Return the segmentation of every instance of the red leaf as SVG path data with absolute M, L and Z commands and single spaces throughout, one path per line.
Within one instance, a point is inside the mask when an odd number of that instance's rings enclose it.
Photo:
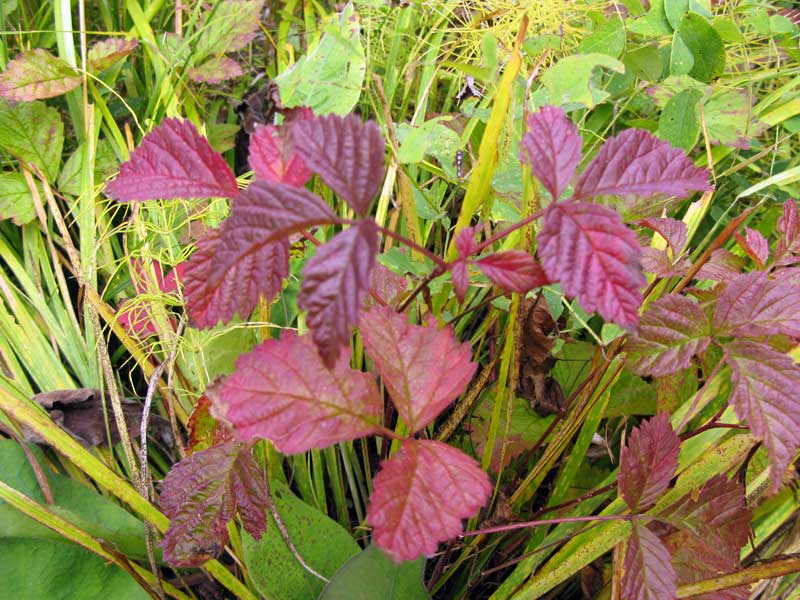
M 466 227 L 462 229 L 456 234 L 454 242 L 460 256 L 466 258 L 473 254 L 476 250 L 478 246 L 475 240 L 475 236 L 481 227 L 477 225 L 470 227 Z
M 763 269 L 769 255 L 769 249 L 768 242 L 760 232 L 746 227 L 745 229 L 746 237 L 737 232 L 735 238 L 737 242 L 747 255 L 751 257 L 759 269 Z
M 349 353 L 343 353 L 330 370 L 323 364 L 310 336 L 298 336 L 292 332 L 284 332 L 280 340 L 270 339 L 260 344 L 250 352 L 241 356 L 237 362 L 237 371 L 225 380 L 217 405 L 221 414 L 234 428 L 241 439 L 247 441 L 257 438 L 270 439 L 279 451 L 288 454 L 304 452 L 312 448 L 321 448 L 374 433 L 380 423 L 383 404 L 372 376 L 349 368 Z
M 66 93 L 80 85 L 82 80 L 80 73 L 63 60 L 40 48 L 24 51 L 6 65 L 4 71 L 0 76 L 0 96 L 12 101 L 30 101 L 53 97 Z
M 292 145 L 285 135 L 281 135 L 281 131 L 275 126 L 265 125 L 258 128 L 250 138 L 249 149 L 249 162 L 255 173 L 256 177 L 273 183 L 282 183 L 295 187 L 302 187 L 310 180 L 312 173 L 303 160 L 294 150 Z
M 708 183 L 708 172 L 695 166 L 682 150 L 673 147 L 644 130 L 628 129 L 606 141 L 596 156 L 582 174 L 575 188 L 574 199 L 594 196 L 613 195 L 647 197 L 659 194 L 684 198 L 694 191 L 705 191 L 712 188 Z
M 384 153 L 385 141 L 377 125 L 373 122 L 362 123 L 358 115 L 351 114 L 344 117 L 333 115 L 292 122 L 291 129 L 297 152 L 304 158 L 309 167 L 318 173 L 326 184 L 361 216 L 366 215 L 382 184 L 384 173 Z
M 800 338 L 800 288 L 790 279 L 771 280 L 765 272 L 755 271 L 745 274 L 739 275 L 729 283 L 717 302 L 713 319 L 715 331 L 718 335 L 738 337 L 742 336 L 753 337 L 766 335 L 785 334 Z
M 88 52 L 87 59 L 89 69 L 96 73 L 100 72 L 126 57 L 138 47 L 138 39 L 123 40 L 122 38 L 108 38 L 99 41 L 92 45 Z
M 642 251 L 641 264 L 644 271 L 652 273 L 661 278 L 680 277 L 686 274 L 692 265 L 691 261 L 685 256 L 681 257 L 674 261 L 670 257 L 666 249 L 662 249 L 651 247 L 643 247 Z
M 735 255 L 726 249 L 722 248 L 718 248 L 712 252 L 710 259 L 701 268 L 696 275 L 696 279 L 701 280 L 727 281 L 738 276 L 745 263 L 743 258 Z
M 453 285 L 454 291 L 459 302 L 463 304 L 469 284 L 469 269 L 466 259 L 461 258 L 454 262 L 450 268 L 450 273 Z
M 220 321 L 229 322 L 237 313 L 245 319 L 251 314 L 261 296 L 271 299 L 281 290 L 283 280 L 288 274 L 288 243 L 284 240 L 261 245 L 253 252 L 236 254 L 227 251 L 221 237 L 220 228 L 208 231 L 197 245 L 197 249 L 186 264 L 183 276 L 184 292 L 187 299 L 187 309 L 192 323 L 199 328 L 212 327 Z
M 641 288 L 646 282 L 639 265 L 641 250 L 635 234 L 625 226 L 617 213 L 603 206 L 568 201 L 550 204 L 545 212 L 541 229 L 538 235 L 538 251 L 545 273 L 551 281 L 559 281 L 565 293 L 570 297 L 577 297 L 584 309 L 590 312 L 596 310 L 605 319 L 626 327 L 635 326 L 638 319 L 638 310 L 642 302 Z
M 299 307 L 308 312 L 307 323 L 325 364 L 331 367 L 339 354 L 341 346 L 348 343 L 352 327 L 358 322 L 358 314 L 362 299 L 367 293 L 378 247 L 377 226 L 373 220 L 367 218 L 338 234 L 331 240 L 317 249 L 316 253 L 306 264 L 302 272 L 304 277 L 298 298 Z
M 772 466 L 771 479 L 773 492 L 780 488 L 783 474 L 800 445 L 800 396 L 796 393 L 800 388 L 800 366 L 795 365 L 790 357 L 773 349 L 766 344 L 747 340 L 735 340 L 724 347 L 726 362 L 731 366 L 733 389 L 729 400 L 740 419 L 745 421 L 754 435 L 762 439 L 767 450 Z
M 677 470 L 680 440 L 672 428 L 666 413 L 661 413 L 632 430 L 626 444 L 621 450 L 618 482 L 620 493 L 631 510 L 641 512 L 651 507 L 668 487 Z
M 473 376 L 477 367 L 476 363 L 471 362 L 471 350 L 469 344 L 458 342 L 451 328 L 439 329 L 433 325 L 422 326 L 410 324 L 405 314 L 397 313 L 386 307 L 376 307 L 361 315 L 360 330 L 367 354 L 373 360 L 399 414 L 407 424 L 412 435 L 429 424 L 454 400 L 462 393 Z
M 676 573 L 671 564 L 669 552 L 654 533 L 645 526 L 634 520 L 632 531 L 628 540 L 623 569 L 621 597 L 627 600 L 661 600 L 672 599 L 676 597 Z
M 208 560 L 219 556 L 228 540 L 227 524 L 239 507 L 245 529 L 257 539 L 266 528 L 266 517 L 262 505 L 268 493 L 265 480 L 249 449 L 236 442 L 228 442 L 193 454 L 175 464 L 162 483 L 160 504 L 164 514 L 170 518 L 170 526 L 161 545 L 164 549 L 164 559 L 173 566 L 199 566 Z
M 155 199 L 225 197 L 232 198 L 237 195 L 238 189 L 235 177 L 221 155 L 214 151 L 206 139 L 200 135 L 193 123 L 187 120 L 168 118 L 144 137 L 140 145 L 131 155 L 130 160 L 122 164 L 117 178 L 106 186 L 108 195 L 120 201 L 134 201 Z
M 775 254 L 776 258 L 776 265 L 781 266 L 798 262 L 800 253 L 800 217 L 798 214 L 797 201 L 790 199 L 783 203 L 783 214 L 779 219 L 776 228 L 781 235 L 778 241 Z
M 520 293 L 524 293 L 548 283 L 550 283 L 540 264 L 529 254 L 525 252 L 512 250 L 498 252 L 479 259 L 476 263 L 480 270 L 496 285 L 506 291 Z
M 553 106 L 543 106 L 538 113 L 531 114 L 528 119 L 528 129 L 521 142 L 520 160 L 530 164 L 533 174 L 549 192 L 553 200 L 558 200 L 574 174 L 581 158 L 582 141 L 577 128 L 561 109 Z
M 665 240 L 672 251 L 673 258 L 678 257 L 681 253 L 686 245 L 688 233 L 686 224 L 682 221 L 671 218 L 645 218 L 638 223 L 655 231 Z
M 376 295 L 387 304 L 392 304 L 406 291 L 408 284 L 406 277 L 398 274 L 377 262 L 372 272 L 370 283 L 371 292 Z M 366 307 L 375 305 L 375 300 L 370 295 L 365 297 L 363 306 Z
M 444 443 L 427 440 L 410 440 L 405 442 L 400 450 L 383 464 L 374 481 L 374 489 L 366 521 L 373 526 L 374 542 L 397 563 L 415 559 L 424 554 L 429 556 L 435 553 L 439 542 L 449 540 L 462 532 L 461 520 L 471 516 L 487 502 L 492 489 L 489 477 L 472 458 Z
M 640 320 L 637 335 L 628 341 L 625 347 L 631 369 L 638 375 L 665 376 L 689 367 L 693 356 L 705 351 L 711 339 L 711 326 L 708 317 L 702 307 L 689 298 L 675 294 L 668 294 L 653 302 L 643 314 Z

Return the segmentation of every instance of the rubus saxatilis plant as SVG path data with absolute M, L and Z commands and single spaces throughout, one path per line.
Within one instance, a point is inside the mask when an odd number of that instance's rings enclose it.
M 261 126 L 250 139 L 250 161 L 256 180 L 241 192 L 231 170 L 189 121 L 169 118 L 147 135 L 106 190 L 119 201 L 219 197 L 231 199 L 230 215 L 220 226 L 207 232 L 180 271 L 191 324 L 205 328 L 251 314 L 260 298 L 271 299 L 279 293 L 288 274 L 290 236 L 301 235 L 318 243 L 308 230 L 321 226 L 341 229 L 332 239 L 318 246 L 303 268 L 298 304 L 305 311 L 310 336 L 290 332 L 264 342 L 238 359 L 237 370 L 205 393 L 223 424 L 215 446 L 198 451 L 176 465 L 163 482 L 160 503 L 172 521 L 163 543 L 166 560 L 175 565 L 195 565 L 219 553 L 227 540 L 226 525 L 238 508 L 245 528 L 257 537 L 265 528 L 264 487 L 249 448 L 256 439 L 268 439 L 283 454 L 299 453 L 372 434 L 403 441 L 401 447 L 380 466 L 366 518 L 377 545 L 398 562 L 432 554 L 440 543 L 461 533 L 463 520 L 485 505 L 491 491 L 490 480 L 473 459 L 451 446 L 424 438 L 424 430 L 465 390 L 476 370 L 469 345 L 458 341 L 451 327 L 440 328 L 434 317 L 419 325 L 393 307 L 385 269 L 375 267 L 380 235 L 392 236 L 434 262 L 431 277 L 450 273 L 457 298 L 463 298 L 474 267 L 505 292 L 525 293 L 546 283 L 560 283 L 565 294 L 606 319 L 630 330 L 636 329 L 643 288 L 642 253 L 636 236 L 614 209 L 588 200 L 609 195 L 633 201 L 660 195 L 684 197 L 693 191 L 709 189 L 707 171 L 695 167 L 682 152 L 642 130 L 628 130 L 608 140 L 578 178 L 568 199 L 560 198 L 575 175 L 581 156 L 581 140 L 576 127 L 559 108 L 545 107 L 530 117 L 521 156 L 553 198 L 547 208 L 477 243 L 475 227 L 456 232 L 457 259 L 449 261 L 379 225 L 368 215 L 384 176 L 385 141 L 377 125 L 354 116 L 314 116 L 307 110 L 288 111 L 283 126 Z M 401 437 L 384 423 L 385 403 L 373 375 L 351 368 L 350 341 L 355 327 L 407 434 Z M 540 218 L 542 222 L 537 237 L 538 258 L 519 250 L 489 252 L 494 243 Z M 344 204 L 334 208 L 304 187 L 315 172 Z M 407 306 L 421 286 L 403 299 Z

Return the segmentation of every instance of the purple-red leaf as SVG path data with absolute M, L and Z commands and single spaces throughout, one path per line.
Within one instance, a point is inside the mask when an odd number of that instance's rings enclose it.
M 160 504 L 164 514 L 170 518 L 169 528 L 161 545 L 164 549 L 164 558 L 171 566 L 199 566 L 208 560 L 220 555 L 228 539 L 227 524 L 238 508 L 246 530 L 257 539 L 266 528 L 265 504 L 268 491 L 261 470 L 246 447 L 234 442 L 229 442 L 195 453 L 183 459 L 173 467 L 162 483 Z
M 469 286 L 469 268 L 466 259 L 461 258 L 452 264 L 450 269 L 450 273 L 453 285 L 454 291 L 459 302 L 463 303 Z
M 258 128 L 250 138 L 249 149 L 249 162 L 254 171 L 257 178 L 275 183 L 282 183 L 296 187 L 302 187 L 308 182 L 312 175 L 304 160 L 294 151 L 293 146 L 283 131 L 272 125 L 265 125 Z
M 771 473 L 772 491 L 778 491 L 782 482 L 782 476 L 800 445 L 800 397 L 797 392 L 800 388 L 800 366 L 796 365 L 789 356 L 773 349 L 766 344 L 747 340 L 736 340 L 724 346 L 726 362 L 731 366 L 733 387 L 730 401 L 740 419 L 744 420 L 754 435 L 762 439 L 768 452 L 772 468 Z
M 108 196 L 121 201 L 138 201 L 155 199 L 225 197 L 232 198 L 237 195 L 238 189 L 235 177 L 221 155 L 212 149 L 206 138 L 200 135 L 193 123 L 187 120 L 168 118 L 144 137 L 140 145 L 131 155 L 130 160 L 122 164 L 119 175 L 107 187 Z
M 477 266 L 490 281 L 505 291 L 520 293 L 524 293 L 548 283 L 549 281 L 540 264 L 527 252 L 511 250 L 491 254 L 476 261 Z
M 380 423 L 383 404 L 374 380 L 371 375 L 349 368 L 349 352 L 344 353 L 330 370 L 323 364 L 310 336 L 298 336 L 293 332 L 284 332 L 280 340 L 270 339 L 260 344 L 250 352 L 241 356 L 237 362 L 237 371 L 225 380 L 216 405 L 220 415 L 232 425 L 240 438 L 247 441 L 256 438 L 268 438 L 279 451 L 288 454 L 304 452 L 312 448 L 321 448 L 374 433 Z
M 779 218 L 776 229 L 781 235 L 778 241 L 775 254 L 776 258 L 776 264 L 781 265 L 792 264 L 800 260 L 797 255 L 800 255 L 800 217 L 798 213 L 797 201 L 790 199 L 783 203 L 783 215 Z
M 627 600 L 670 600 L 676 598 L 676 573 L 670 561 L 670 553 L 655 534 L 642 524 L 634 521 L 631 534 L 628 540 L 623 569 L 621 597 Z
M 672 428 L 666 413 L 661 413 L 633 429 L 621 452 L 618 482 L 620 493 L 631 510 L 641 512 L 651 507 L 668 487 L 677 470 L 680 440 Z
M 87 57 L 88 67 L 96 73 L 98 73 L 126 57 L 138 47 L 138 39 L 123 40 L 122 38 L 108 38 L 97 42 L 89 49 Z
M 642 251 L 641 264 L 644 271 L 655 274 L 657 277 L 666 278 L 685 275 L 692 266 L 691 262 L 685 255 L 675 260 L 671 259 L 666 249 L 650 247 L 643 247 Z
M 657 232 L 667 243 L 672 252 L 673 259 L 677 257 L 681 254 L 686 244 L 688 234 L 686 224 L 682 221 L 671 218 L 656 218 L 652 217 L 641 220 L 639 224 Z
M 744 236 L 737 232 L 735 235 L 736 242 L 740 245 L 747 255 L 751 257 L 760 270 L 763 268 L 769 256 L 769 247 L 768 242 L 761 233 L 756 230 L 746 227 Z
M 561 109 L 553 106 L 543 106 L 538 113 L 531 114 L 528 119 L 528 129 L 521 142 L 520 160 L 529 163 L 534 175 L 550 193 L 553 200 L 558 200 L 574 174 L 581 158 L 582 141 L 577 128 Z
M 694 191 L 705 191 L 710 189 L 707 170 L 697 168 L 681 149 L 675 148 L 644 130 L 638 129 L 628 129 L 606 141 L 596 156 L 583 172 L 575 188 L 574 199 L 593 196 L 612 195 L 643 197 L 662 195 L 684 198 Z
M 459 254 L 462 258 L 467 258 L 476 251 L 478 246 L 475 240 L 475 236 L 480 227 L 479 225 L 470 227 L 466 227 L 462 229 L 456 234 L 454 242 Z
M 370 281 L 371 292 L 376 295 L 387 304 L 393 304 L 407 289 L 408 283 L 405 277 L 394 272 L 378 262 L 377 262 L 373 270 Z M 376 303 L 372 296 L 365 296 L 364 307 L 372 306 Z
M 674 294 L 668 294 L 653 302 L 643 314 L 640 320 L 637 335 L 628 341 L 625 347 L 631 369 L 639 375 L 665 376 L 689 367 L 693 356 L 705 351 L 711 339 L 711 324 L 704 310 L 695 302 L 687 297 Z
M 4 71 L 0 76 L 0 96 L 13 101 L 29 101 L 61 95 L 79 86 L 82 79 L 80 74 L 71 66 L 60 58 L 41 48 L 25 51 L 9 62 Z
M 800 287 L 790 279 L 779 278 L 772 281 L 765 272 L 756 271 L 736 276 L 727 286 L 716 304 L 713 321 L 716 334 L 737 337 L 741 336 L 754 337 L 766 335 L 785 334 L 800 338 Z
M 332 367 L 342 346 L 348 343 L 352 327 L 358 322 L 358 314 L 363 298 L 368 292 L 378 246 L 377 224 L 371 219 L 366 219 L 338 234 L 331 240 L 317 249 L 316 253 L 306 264 L 302 271 L 303 280 L 298 298 L 298 306 L 307 312 L 307 323 L 325 364 Z
M 406 423 L 412 435 L 429 424 L 456 398 L 463 392 L 474 374 L 478 364 L 471 362 L 471 350 L 469 344 L 458 342 L 451 328 L 439 329 L 433 325 L 422 326 L 410 324 L 405 314 L 397 313 L 386 307 L 376 307 L 361 315 L 360 329 L 365 348 L 382 379 L 399 414 Z
M 618 214 L 609 208 L 593 204 L 568 202 L 550 204 L 545 212 L 541 229 L 538 235 L 538 251 L 545 273 L 551 281 L 559 281 L 565 293 L 570 297 L 577 297 L 584 309 L 590 312 L 596 310 L 605 319 L 626 327 L 634 327 L 638 319 L 638 310 L 642 302 L 641 287 L 646 283 L 639 264 L 641 249 L 635 234 L 625 226 Z
M 291 131 L 296 148 L 311 169 L 318 173 L 326 184 L 361 216 L 365 217 L 382 184 L 384 173 L 384 155 L 385 141 L 377 125 L 371 121 L 363 124 L 358 115 L 350 114 L 344 117 L 332 115 L 296 121 L 291 126 Z
M 735 255 L 726 249 L 722 248 L 718 248 L 712 252 L 710 259 L 701 267 L 695 278 L 701 280 L 705 279 L 717 281 L 727 281 L 738 276 L 742 269 L 745 263 L 745 259 Z
M 385 552 L 397 563 L 415 559 L 422 555 L 434 555 L 439 543 L 451 539 L 462 532 L 462 519 L 472 516 L 488 500 L 492 487 L 488 476 L 471 457 L 444 443 L 427 440 L 410 440 L 405 442 L 400 450 L 383 464 L 374 481 L 374 489 L 367 515 L 367 522 L 372 525 L 375 544 Z

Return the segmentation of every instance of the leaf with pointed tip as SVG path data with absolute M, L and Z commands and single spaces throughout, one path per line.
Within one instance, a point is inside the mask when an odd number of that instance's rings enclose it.
M 552 106 L 544 106 L 537 112 L 530 115 L 528 119 L 528 128 L 521 142 L 520 160 L 529 164 L 534 175 L 549 192 L 554 201 L 558 200 L 574 174 L 581 158 L 582 141 L 576 126 L 566 115 L 562 109 Z
M 450 274 L 454 290 L 456 297 L 460 303 L 463 303 L 469 286 L 469 269 L 467 261 L 463 257 L 454 262 L 450 268 Z
M 0 76 L 0 96 L 13 101 L 29 101 L 48 98 L 64 94 L 79 86 L 82 79 L 80 75 L 72 66 L 43 49 L 37 48 L 32 50 L 25 51 L 9 62 L 4 71 Z
M 783 474 L 800 445 L 800 399 L 796 392 L 800 387 L 800 366 L 796 365 L 789 356 L 773 349 L 766 344 L 742 339 L 731 342 L 724 347 L 726 361 L 731 367 L 733 388 L 729 400 L 740 419 L 744 420 L 754 435 L 762 439 L 768 452 L 772 467 L 771 471 L 772 491 L 777 491 L 781 484 Z
M 228 322 L 237 314 L 244 318 L 249 317 L 261 297 L 272 299 L 281 289 L 283 280 L 289 273 L 289 246 L 285 239 L 261 245 L 255 251 L 236 254 L 225 250 L 222 237 L 222 229 L 209 230 L 197 245 L 197 249 L 186 264 L 182 276 L 189 315 L 192 323 L 199 328 L 212 327 L 221 321 Z
M 290 127 L 296 149 L 311 169 L 318 173 L 326 184 L 361 216 L 366 216 L 372 203 L 382 184 L 384 173 L 384 153 L 385 141 L 377 125 L 371 121 L 363 124 L 358 115 L 350 114 L 344 117 L 331 115 L 296 121 Z
M 348 344 L 352 327 L 357 323 L 359 310 L 363 297 L 367 294 L 378 248 L 377 224 L 371 219 L 365 219 L 357 223 L 317 249 L 316 253 L 306 264 L 302 271 L 303 279 L 298 298 L 298 306 L 307 312 L 307 322 L 313 338 L 326 365 L 332 366 L 336 359 L 342 346 Z
M 632 430 L 626 444 L 621 450 L 618 482 L 620 493 L 631 510 L 641 512 L 651 507 L 668 487 L 677 470 L 680 440 L 672 428 L 666 413 L 660 413 Z
M 701 268 L 696 275 L 696 279 L 701 280 L 728 281 L 738 276 L 745 264 L 745 259 L 732 253 L 728 250 L 723 248 L 718 248 L 712 252 L 710 259 Z
M 621 597 L 627 600 L 661 600 L 676 598 L 676 573 L 670 561 L 670 556 L 669 552 L 656 535 L 645 526 L 634 520 L 630 537 L 628 539 L 623 569 Z
M 257 539 L 266 528 L 266 518 L 264 507 L 268 491 L 265 480 L 249 449 L 236 442 L 228 442 L 193 454 L 175 464 L 162 483 L 160 502 L 163 513 L 171 519 L 164 541 L 160 544 L 164 549 L 164 558 L 171 566 L 199 566 L 208 560 L 220 555 L 228 539 L 227 524 L 238 508 L 246 530 Z
M 275 183 L 282 183 L 295 187 L 302 187 L 311 179 L 312 173 L 303 160 L 294 150 L 292 144 L 283 131 L 272 125 L 265 125 L 258 128 L 250 138 L 249 147 L 249 162 L 254 171 L 257 178 Z
M 521 251 L 509 250 L 488 255 L 476 261 L 477 266 L 490 281 L 505 291 L 520 293 L 524 293 L 547 284 L 549 281 L 540 264 L 528 253 Z
M 738 337 L 742 336 L 753 337 L 768 335 L 785 334 L 800 338 L 800 287 L 790 279 L 779 278 L 774 280 L 760 270 L 736 276 L 729 283 L 716 304 L 713 321 L 715 332 L 719 335 Z
M 239 63 L 231 58 L 224 56 L 217 56 L 209 59 L 197 66 L 187 70 L 188 77 L 193 81 L 199 83 L 217 83 L 240 76 L 244 73 Z
M 574 199 L 606 195 L 643 197 L 662 195 L 684 198 L 692 192 L 710 190 L 708 170 L 696 168 L 683 151 L 643 130 L 629 129 L 606 141 L 596 156 L 583 172 L 575 188 Z
M 706 350 L 711 340 L 711 325 L 708 317 L 701 306 L 687 297 L 675 294 L 668 294 L 653 302 L 643 314 L 640 320 L 637 334 L 628 341 L 625 348 L 631 369 L 639 375 L 665 376 L 689 367 L 693 356 Z
M 122 164 L 118 177 L 107 185 L 107 194 L 118 201 L 138 201 L 155 199 L 224 197 L 233 198 L 238 194 L 236 179 L 221 155 L 212 149 L 207 139 L 200 135 L 192 122 L 175 118 L 168 118 L 145 136 L 139 146 L 131 155 L 130 160 Z
M 98 73 L 111 66 L 124 58 L 134 51 L 138 46 L 138 39 L 125 40 L 121 38 L 108 38 L 99 41 L 92 45 L 88 52 L 87 59 L 89 69 L 94 72 Z
M 760 232 L 747 227 L 745 227 L 745 237 L 736 231 L 735 237 L 736 241 L 745 252 L 756 264 L 759 269 L 763 269 L 764 265 L 769 257 L 769 247 L 768 242 Z
M 19 103 L 12 107 L 10 103 L 0 97 L 0 147 L 18 159 L 39 167 L 51 183 L 55 182 L 58 174 L 64 140 L 64 125 L 58 110 L 39 101 Z
M 488 476 L 473 459 L 462 452 L 444 443 L 427 440 L 407 440 L 396 454 L 384 462 L 374 481 L 374 488 L 366 520 L 373 528 L 374 542 L 397 563 L 415 559 L 424 554 L 430 556 L 434 554 L 439 543 L 450 539 L 462 532 L 462 519 L 472 516 L 488 500 L 492 487 Z
M 312 448 L 321 448 L 374 433 L 380 423 L 383 404 L 374 380 L 370 375 L 351 369 L 349 352 L 342 353 L 330 369 L 323 364 L 310 336 L 300 336 L 287 331 L 278 339 L 267 340 L 239 358 L 236 372 L 225 380 L 218 400 L 212 399 L 221 416 L 232 425 L 241 439 L 247 441 L 259 438 L 269 439 L 279 451 L 288 454 L 304 452 Z
M 657 232 L 667 243 L 672 252 L 673 257 L 679 256 L 686 244 L 688 235 L 686 223 L 677 219 L 669 218 L 657 218 L 651 217 L 639 221 L 639 224 Z
M 196 53 L 205 56 L 222 54 L 239 50 L 245 47 L 256 35 L 259 30 L 259 22 L 265 0 L 223 0 L 210 6 L 202 15 L 197 29 L 200 33 L 195 46 Z
M 777 223 L 776 229 L 781 235 L 778 241 L 775 254 L 776 264 L 780 266 L 788 264 L 793 264 L 800 260 L 796 255 L 800 255 L 800 217 L 798 213 L 797 201 L 790 199 L 783 203 L 783 213 Z
M 670 257 L 666 249 L 650 247 L 643 247 L 642 251 L 641 264 L 644 271 L 652 273 L 661 278 L 680 277 L 686 274 L 692 265 L 688 257 L 683 256 L 674 261 Z
M 405 314 L 395 312 L 387 307 L 376 307 L 361 315 L 359 325 L 366 352 L 373 361 L 399 414 L 407 425 L 412 435 L 432 422 L 444 409 L 464 391 L 475 372 L 478 364 L 471 362 L 471 350 L 469 344 L 458 342 L 452 328 L 439 329 L 434 325 L 423 326 L 410 324 Z
M 605 319 L 626 327 L 634 327 L 638 320 L 638 310 L 642 302 L 641 288 L 646 282 L 639 264 L 641 249 L 635 234 L 625 226 L 618 214 L 609 208 L 592 204 L 567 201 L 549 205 L 545 211 L 541 230 L 538 235 L 538 252 L 545 272 L 550 280 L 560 282 L 563 290 L 570 297 L 577 297 L 584 309 L 590 312 L 596 310 Z
M 478 225 L 469 227 L 465 227 L 456 234 L 454 242 L 459 254 L 462 258 L 467 258 L 475 252 L 478 246 L 475 240 L 475 236 L 481 227 Z

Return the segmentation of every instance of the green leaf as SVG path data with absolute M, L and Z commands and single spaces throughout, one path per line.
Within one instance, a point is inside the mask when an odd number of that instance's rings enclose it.
M 665 0 L 653 0 L 650 4 L 652 9 L 643 17 L 628 22 L 628 29 L 632 32 L 648 38 L 659 37 L 663 35 L 671 35 L 674 29 L 671 27 L 665 11 Z
M 51 108 L 42 102 L 19 103 L 12 107 L 6 100 L 0 98 L 0 146 L 17 158 L 41 168 L 49 181 L 55 181 L 58 171 L 64 139 L 64 127 L 59 113 L 55 108 Z
M 671 76 L 679 76 L 688 74 L 694 68 L 694 58 L 691 51 L 681 37 L 679 32 L 676 31 L 673 36 L 673 40 L 670 53 L 670 67 L 669 71 Z
M 661 77 L 664 70 L 664 66 L 661 57 L 657 48 L 649 44 L 628 52 L 623 59 L 625 66 L 637 77 L 643 80 L 653 82 L 658 81 Z
M 580 53 L 599 53 L 606 54 L 615 58 L 619 58 L 625 49 L 626 33 L 622 22 L 617 19 L 613 19 L 601 25 L 581 42 L 578 49 Z
M 57 186 L 60 192 L 74 196 L 78 196 L 82 192 L 81 185 L 81 164 L 84 151 L 79 146 L 69 157 L 62 168 L 58 178 Z M 102 139 L 97 142 L 95 153 L 94 176 L 95 185 L 115 172 L 119 166 L 119 162 L 111 144 L 108 140 Z
M 703 95 L 698 89 L 688 89 L 675 94 L 669 101 L 663 111 L 659 120 L 658 136 L 667 141 L 672 145 L 683 149 L 688 152 L 697 142 L 701 128 L 699 110 L 699 104 Z
M 396 565 L 375 546 L 370 546 L 348 561 L 334 576 L 319 597 L 320 600 L 426 600 L 430 598 L 422 582 L 425 560 L 421 559 Z
M 431 119 L 415 127 L 410 125 L 402 124 L 397 125 L 397 135 L 400 142 L 400 147 L 397 159 L 402 164 L 414 164 L 422 161 L 427 153 L 430 145 L 437 137 L 450 135 L 454 136 L 459 145 L 461 140 L 454 131 L 441 122 L 450 120 L 450 117 L 443 116 Z
M 562 59 L 553 67 L 546 71 L 542 77 L 542 82 L 549 94 L 551 103 L 570 108 L 581 107 L 592 108 L 609 97 L 609 93 L 601 89 L 595 80 L 595 73 L 598 68 L 602 67 L 618 73 L 624 73 L 625 67 L 621 62 L 607 55 L 598 53 L 571 55 Z
M 317 572 L 329 578 L 348 560 L 359 553 L 360 548 L 345 529 L 326 515 L 297 498 L 283 482 L 271 481 L 270 486 L 275 503 L 289 533 L 290 538 L 301 556 Z M 247 534 L 243 535 L 244 545 L 244 559 L 255 586 L 264 597 L 286 600 L 315 600 L 324 587 L 324 582 L 305 570 L 289 550 L 270 515 L 266 533 L 257 541 Z
M 707 83 L 720 76 L 724 71 L 726 57 L 723 43 L 719 34 L 705 18 L 697 13 L 689 12 L 683 17 L 679 30 L 681 38 L 694 57 L 694 65 L 689 72 L 690 76 L 700 81 Z
M 720 35 L 723 42 L 742 44 L 746 43 L 746 38 L 744 37 L 735 21 L 731 18 L 727 17 L 717 17 L 712 20 L 712 24 L 715 29 Z
M 676 30 L 678 29 L 683 16 L 689 9 L 689 0 L 664 0 L 664 7 L 666 18 L 672 28 Z
M 705 103 L 703 107 L 708 133 L 711 143 L 746 149 L 750 147 L 750 141 L 764 131 L 767 125 L 759 121 L 753 110 L 751 96 L 743 89 L 721 89 L 714 92 Z
M 194 65 L 208 57 L 236 51 L 245 47 L 253 38 L 258 30 L 260 14 L 264 4 L 263 0 L 224 0 L 219 2 L 203 15 L 202 22 L 198 28 L 200 34 L 194 50 Z
M 36 217 L 33 201 L 30 190 L 23 175 L 18 173 L 2 173 L 0 177 L 0 220 L 11 219 L 16 225 L 22 225 L 33 221 Z
M 360 97 L 366 70 L 363 47 L 360 40 L 360 20 L 349 3 L 338 18 L 334 15 L 325 27 L 319 45 L 308 54 L 300 58 L 295 65 L 276 78 L 283 104 L 287 107 L 308 106 L 318 115 L 335 114 L 344 115 L 352 111 Z
M 33 50 L 23 52 L 6 66 L 6 70 L 0 75 L 0 96 L 16 101 L 28 101 L 47 98 L 64 94 L 81 84 L 81 76 L 74 68 L 61 59 L 54 56 L 45 50 L 38 48 Z

